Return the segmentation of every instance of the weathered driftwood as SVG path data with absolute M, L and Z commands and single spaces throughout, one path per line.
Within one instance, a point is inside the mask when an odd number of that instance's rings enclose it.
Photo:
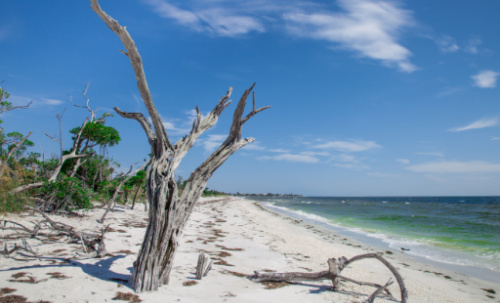
M 375 298 L 383 291 L 388 289 L 386 288 L 393 284 L 393 283 L 390 278 L 389 280 L 384 286 L 378 287 L 378 289 L 370 295 L 367 299 L 368 300 L 363 301 L 363 303 L 374 303 Z
M 199 280 L 206 276 L 211 269 L 213 261 L 208 255 L 204 253 L 200 253 L 198 259 L 196 270 L 196 278 Z
M 81 243 L 83 250 L 87 253 L 90 251 L 94 251 L 96 257 L 104 257 L 107 253 L 104 241 L 104 237 L 107 227 L 103 228 L 100 234 L 93 234 L 76 231 L 74 227 L 63 223 L 52 220 L 47 214 L 35 208 L 29 207 L 25 207 L 25 208 L 40 214 L 44 217 L 44 220 L 37 222 L 32 222 L 35 226 L 31 229 L 19 223 L 13 221 L 5 220 L 2 221 L 2 226 L 0 226 L 0 230 L 12 230 L 18 232 L 23 232 L 27 233 L 27 237 L 38 239 L 49 235 L 41 233 L 43 230 L 47 229 L 55 231 L 62 235 L 69 237 L 73 243 Z M 5 249 L 4 248 L 4 252 L 10 251 Z M 22 246 L 26 248 L 26 245 Z
M 30 255 L 23 254 L 24 257 L 33 258 L 37 258 L 40 262 L 40 257 L 37 252 L 35 252 L 27 242 L 26 239 L 22 239 L 22 245 L 19 245 L 15 242 L 13 247 L 9 248 L 7 244 L 4 244 L 4 248 L 0 252 L 4 257 L 11 258 L 22 261 L 26 261 L 31 259 L 28 259 L 20 259 L 12 257 L 11 256 L 14 252 L 19 253 L 20 251 L 28 253 Z
M 249 279 L 256 282 L 288 282 L 290 283 L 304 281 L 327 280 L 331 280 L 333 285 L 332 289 L 335 291 L 338 290 L 340 280 L 342 280 L 360 285 L 376 287 L 378 289 L 371 295 L 375 298 L 380 292 L 385 291 L 388 295 L 392 295 L 387 288 L 391 284 L 387 284 L 383 286 L 375 283 L 359 281 L 340 275 L 341 271 L 347 266 L 352 263 L 364 259 L 373 258 L 378 260 L 388 268 L 395 277 L 399 285 L 400 290 L 401 302 L 406 303 L 407 302 L 408 294 L 403 279 L 395 267 L 394 267 L 378 253 L 370 253 L 356 256 L 350 259 L 343 257 L 339 259 L 332 258 L 327 261 L 330 270 L 313 273 L 296 272 L 274 273 L 254 271 L 254 275 L 248 276 Z
M 233 154 L 248 143 L 253 142 L 253 138 L 241 139 L 241 131 L 243 124 L 255 115 L 269 107 L 255 109 L 255 96 L 252 110 L 247 116 L 243 117 L 246 101 L 254 86 L 246 90 L 238 103 L 234 113 L 232 125 L 228 136 L 218 149 L 209 156 L 190 176 L 181 195 L 179 196 L 174 173 L 181 161 L 194 144 L 196 139 L 215 124 L 221 114 L 231 102 L 229 99 L 232 92 L 231 87 L 206 117 L 202 116 L 198 108 L 196 107 L 197 114 L 190 133 L 173 145 L 170 141 L 162 120 L 153 101 L 146 79 L 141 57 L 133 40 L 126 29 L 104 12 L 99 5 L 98 0 L 91 0 L 91 7 L 106 24 L 120 39 L 127 51 L 121 51 L 129 58 L 136 77 L 138 89 L 151 120 L 151 125 L 142 113 L 134 113 L 124 112 L 117 107 L 113 108 L 122 117 L 136 120 L 142 127 L 145 132 L 151 147 L 151 164 L 148 170 L 147 183 L 147 192 L 149 208 L 149 218 L 145 236 L 129 282 L 131 287 L 137 292 L 157 290 L 161 285 L 167 283 L 172 266 L 174 254 L 178 245 L 178 239 L 182 230 L 196 203 L 213 173 Z

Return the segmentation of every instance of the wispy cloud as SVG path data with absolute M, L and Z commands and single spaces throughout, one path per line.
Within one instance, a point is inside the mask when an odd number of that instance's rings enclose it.
M 405 72 L 413 72 L 418 68 L 410 62 L 411 52 L 397 41 L 399 35 L 403 28 L 414 24 L 411 12 L 400 8 L 392 1 L 344 0 L 339 0 L 339 5 L 345 12 L 321 12 L 307 13 L 297 12 L 284 14 L 284 18 L 289 22 L 289 31 L 296 36 L 312 38 L 337 43 L 342 47 L 356 52 L 360 56 L 382 61 L 387 65 L 394 66 Z
M 440 98 L 455 94 L 462 91 L 463 90 L 462 88 L 454 87 L 445 87 L 444 89 L 436 94 L 435 97 Z
M 471 39 L 465 46 L 464 51 L 471 54 L 478 54 L 479 52 L 478 46 L 482 44 L 482 41 L 479 39 Z
M 440 152 L 417 152 L 416 154 L 418 155 L 431 156 L 444 157 L 444 154 Z
M 282 154 L 274 156 L 265 156 L 258 158 L 260 159 L 265 160 L 269 160 L 286 161 L 290 162 L 311 163 L 315 163 L 319 162 L 319 159 L 315 157 L 309 155 L 301 154 L 296 154 L 284 153 L 286 154 Z
M 315 148 L 326 149 L 332 149 L 341 151 L 346 152 L 359 152 L 382 147 L 373 141 L 369 141 L 357 140 L 355 141 L 332 141 L 321 144 L 314 146 Z
M 396 159 L 396 161 L 406 165 L 407 164 L 411 163 L 410 162 L 410 160 L 408 159 L 402 158 L 398 158 L 400 159 Z
M 164 18 L 173 19 L 182 25 L 187 26 L 196 31 L 212 33 L 221 36 L 227 36 L 232 37 L 246 34 L 253 31 L 260 32 L 266 31 L 262 23 L 255 17 L 236 12 L 223 6 L 217 7 L 215 6 L 188 10 L 180 8 L 169 3 L 165 0 L 144 0 L 144 2 L 152 6 L 155 12 Z
M 492 137 L 490 137 L 492 138 L 489 140 L 494 141 L 500 140 L 500 137 L 494 137 L 496 136 Z
M 395 1 L 371 0 L 338 0 L 341 11 L 328 10 L 326 4 L 296 0 L 279 0 L 269 1 L 255 0 L 239 1 L 219 0 L 215 1 L 205 0 L 192 1 L 142 0 L 153 8 L 158 15 L 164 18 L 174 20 L 179 24 L 198 32 L 209 33 L 219 36 L 235 37 L 252 33 L 260 33 L 272 30 L 280 30 L 284 28 L 295 37 L 319 39 L 334 43 L 344 49 L 353 51 L 359 56 L 380 61 L 387 65 L 397 67 L 400 71 L 413 72 L 418 68 L 410 62 L 411 52 L 397 41 L 403 29 L 414 24 L 412 13 L 397 6 Z
M 376 172 L 371 172 L 366 174 L 369 176 L 380 178 L 390 178 L 399 177 L 399 175 L 397 174 L 386 173 Z
M 483 118 L 470 124 L 462 127 L 458 127 L 450 129 L 449 130 L 449 131 L 454 132 L 458 132 L 476 129 L 480 129 L 490 127 L 497 125 L 499 119 L 495 118 Z
M 481 161 L 460 162 L 458 161 L 443 161 L 439 162 L 430 162 L 409 166 L 406 169 L 417 172 L 428 173 L 479 173 L 500 172 L 500 164 L 492 163 Z
M 333 166 L 334 166 L 347 169 L 356 170 L 366 170 L 371 168 L 367 165 L 360 163 L 334 163 Z
M 42 98 L 40 99 L 43 104 L 48 105 L 59 105 L 64 103 L 64 101 L 56 99 L 48 98 Z
M 499 73 L 491 70 L 483 70 L 477 74 L 470 77 L 474 80 L 474 86 L 476 86 L 482 88 L 492 88 L 496 87 L 497 79 L 499 75 Z
M 470 54 L 476 54 L 480 53 L 479 47 L 483 42 L 479 39 L 475 38 L 463 43 L 459 43 L 452 37 L 448 35 L 444 35 L 444 36 L 434 39 L 439 48 L 441 52 L 446 53 L 451 53 L 462 52 Z
M 207 137 L 209 138 L 199 140 L 203 145 L 206 152 L 211 152 L 218 148 L 224 141 L 227 137 L 227 135 L 213 134 L 212 134 Z
M 459 51 L 460 49 L 456 42 L 452 37 L 448 36 L 444 36 L 436 41 L 437 44 L 440 50 L 445 53 L 451 53 Z

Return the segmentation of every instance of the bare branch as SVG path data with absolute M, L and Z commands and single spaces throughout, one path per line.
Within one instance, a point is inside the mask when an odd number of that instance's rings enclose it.
M 219 101 L 209 114 L 203 118 L 200 112 L 198 107 L 196 107 L 197 116 L 193 122 L 193 126 L 191 131 L 188 135 L 181 139 L 176 143 L 174 147 L 176 152 L 172 166 L 172 170 L 175 170 L 178 166 L 183 158 L 192 147 L 197 138 L 207 130 L 211 128 L 217 122 L 220 115 L 231 103 L 229 99 L 232 93 L 232 87 L 230 87 L 227 92 Z
M 388 289 L 386 288 L 393 284 L 393 283 L 390 278 L 389 280 L 384 286 L 380 286 L 368 299 L 363 302 L 364 303 L 374 303 L 375 298 L 383 291 Z
M 32 100 L 26 105 L 18 106 L 14 106 L 7 108 L 9 109 L 2 108 L 0 112 L 0 114 L 4 112 L 11 111 L 17 109 L 25 109 L 29 107 L 33 102 L 33 100 Z
M 167 144 L 167 146 L 171 147 L 168 137 L 160 116 L 153 101 L 146 79 L 141 57 L 134 42 L 125 27 L 123 27 L 115 20 L 102 10 L 97 0 L 91 0 L 91 7 L 106 24 L 121 40 L 126 49 L 127 58 L 129 58 L 134 71 L 137 82 L 137 85 L 144 103 L 152 120 L 153 126 L 157 135 L 159 141 L 160 139 L 159 145 Z
M 147 120 L 142 113 L 130 113 L 121 111 L 118 107 L 114 107 L 114 109 L 121 117 L 131 119 L 137 120 L 140 124 L 146 133 L 149 143 L 152 144 L 156 138 L 156 135 L 153 130 L 151 126 Z
M 32 255 L 33 256 L 28 256 L 30 257 L 38 259 L 40 262 L 40 257 L 31 247 L 24 238 L 23 240 L 22 238 L 22 246 L 20 246 L 16 244 L 15 243 L 13 249 L 8 249 L 7 245 L 5 243 L 3 251 L 0 251 L 1 254 L 5 257 L 9 258 L 11 254 L 15 252 L 22 251 L 26 252 Z

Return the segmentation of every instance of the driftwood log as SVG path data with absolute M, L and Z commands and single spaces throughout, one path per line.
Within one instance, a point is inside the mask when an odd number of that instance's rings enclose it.
M 289 283 L 305 281 L 330 280 L 332 281 L 332 290 L 337 291 L 339 287 L 339 281 L 342 280 L 364 286 L 371 286 L 378 289 L 364 302 L 371 302 L 383 291 L 392 296 L 387 287 L 393 283 L 390 281 L 384 285 L 381 285 L 376 283 L 359 281 L 340 275 L 343 269 L 354 262 L 364 259 L 373 258 L 378 260 L 382 263 L 389 269 L 396 279 L 400 289 L 401 303 L 407 303 L 408 295 L 403 279 L 395 267 L 393 266 L 378 253 L 370 253 L 368 254 L 359 255 L 349 259 L 342 257 L 338 259 L 334 258 L 331 258 L 327 260 L 329 270 L 314 273 L 296 272 L 275 273 L 254 271 L 254 275 L 248 276 L 246 277 L 249 279 L 256 282 L 289 282 Z
M 35 208 L 29 207 L 25 207 L 25 208 L 38 213 L 44 217 L 44 220 L 33 222 L 35 226 L 33 228 L 29 228 L 19 223 L 8 220 L 3 220 L 1 223 L 0 230 L 8 230 L 27 233 L 26 237 L 39 239 L 50 235 L 42 233 L 45 230 L 49 230 L 58 232 L 61 235 L 69 237 L 72 242 L 81 244 L 83 249 L 86 254 L 90 252 L 95 252 L 95 257 L 104 257 L 107 253 L 104 241 L 104 235 L 108 227 L 103 228 L 100 234 L 79 232 L 72 226 L 52 220 L 47 214 Z M 34 257 L 38 258 L 38 256 L 23 239 L 23 246 L 16 245 L 11 249 L 4 245 L 4 247 L 1 253 L 7 257 L 12 253 L 20 250 L 31 253 Z
M 196 277 L 199 281 L 200 280 L 207 275 L 210 270 L 211 270 L 213 261 L 208 255 L 204 253 L 200 253 L 198 259 L 196 270 Z

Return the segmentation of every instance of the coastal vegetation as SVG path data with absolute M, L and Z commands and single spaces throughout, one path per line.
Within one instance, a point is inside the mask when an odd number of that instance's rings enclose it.
M 62 134 L 64 130 L 60 129 L 60 134 L 58 138 L 47 135 L 52 139 L 60 144 L 60 157 L 45 158 L 44 154 L 32 151 L 34 143 L 28 139 L 31 133 L 24 135 L 15 130 L 4 129 L 2 120 L 0 120 L 0 213 L 22 212 L 26 206 L 37 206 L 38 209 L 46 211 L 69 211 L 75 209 L 88 209 L 94 207 L 95 202 L 107 203 L 115 193 L 117 203 L 123 204 L 131 202 L 133 207 L 137 201 L 144 203 L 146 199 L 146 173 L 145 168 L 137 171 L 118 189 L 120 182 L 127 178 L 126 174 L 118 172 L 122 166 L 108 156 L 107 149 L 118 144 L 121 140 L 119 132 L 114 128 L 106 125 L 106 119 L 112 118 L 112 114 L 105 114 L 97 119 L 86 98 L 86 107 L 90 113 L 89 121 L 85 121 L 82 126 L 77 126 L 67 131 L 72 135 L 72 150 L 63 150 Z M 4 88 L 0 87 L 0 114 L 10 111 L 29 108 L 30 104 L 22 106 L 14 106 L 9 100 L 10 95 Z M 206 188 L 202 191 L 204 196 L 213 196 L 224 195 L 224 193 Z M 186 182 L 179 176 L 179 188 L 183 189 Z M 64 113 L 56 115 L 60 123 Z M 83 92 L 84 98 L 88 85 Z

